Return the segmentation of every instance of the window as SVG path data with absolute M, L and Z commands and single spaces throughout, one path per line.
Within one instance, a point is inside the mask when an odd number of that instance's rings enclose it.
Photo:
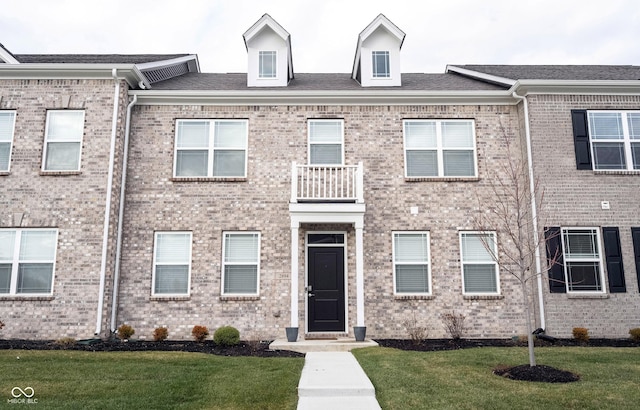
M 156 232 L 154 244 L 153 285 L 152 295 L 188 295 L 190 287 L 191 253 L 192 234 L 189 232 Z
M 431 280 L 429 246 L 429 232 L 394 232 L 393 237 L 394 284 L 394 292 L 397 294 L 431 294 L 430 284 Z
M 343 165 L 343 120 L 309 120 L 308 124 L 309 146 L 309 165 Z
M 600 240 L 598 228 L 562 228 L 562 245 L 564 261 L 564 266 L 567 288 L 567 292 L 604 292 L 602 261 L 600 247 Z
M 277 51 L 259 51 L 259 78 L 276 78 L 277 68 Z
M 389 55 L 389 51 L 372 51 L 372 56 L 373 78 L 390 78 Z
M 461 260 L 463 280 L 463 294 L 499 294 L 499 282 L 497 258 L 497 247 L 496 236 L 494 232 L 460 232 L 461 254 Z
M 10 167 L 10 162 L 15 121 L 15 112 L 11 111 L 0 111 L 0 172 L 8 172 Z
M 594 170 L 640 170 L 640 112 L 588 111 L 588 118 L 589 130 Z
M 260 248 L 260 234 L 256 232 L 225 232 L 223 242 L 223 255 L 222 290 L 223 295 L 258 295 Z
M 248 130 L 248 122 L 244 120 L 177 120 L 176 129 L 175 158 L 174 173 L 175 177 L 218 177 L 222 178 L 235 177 L 246 177 L 246 165 Z
M 404 120 L 405 172 L 407 177 L 477 177 L 476 164 L 474 122 L 470 120 Z
M 47 112 L 47 121 L 45 135 L 45 152 L 43 158 L 43 171 L 79 171 L 84 122 L 84 111 L 74 110 L 51 110 Z
M 57 229 L 23 229 L 15 230 L 1 229 L 0 234 L 0 295 L 34 295 L 52 294 L 52 287 L 56 253 L 57 235 Z

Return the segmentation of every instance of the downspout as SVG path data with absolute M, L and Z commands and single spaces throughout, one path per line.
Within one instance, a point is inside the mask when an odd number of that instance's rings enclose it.
M 112 76 L 115 82 L 113 115 L 112 120 L 112 127 L 108 174 L 106 200 L 103 230 L 103 240 L 99 290 L 96 326 L 95 335 L 100 335 L 102 327 L 104 299 L 108 253 L 108 243 L 109 235 L 110 215 L 112 200 L 113 174 L 114 172 L 115 152 L 117 132 L 117 125 L 120 89 L 120 83 L 117 76 L 117 69 L 112 69 Z
M 127 106 L 125 125 L 125 135 L 123 161 L 123 167 L 121 181 L 120 199 L 117 234 L 116 251 L 114 276 L 113 283 L 113 293 L 111 319 L 111 332 L 116 332 L 116 325 L 118 305 L 119 277 L 121 262 L 122 234 L 123 230 L 124 210 L 128 160 L 131 113 L 133 107 L 137 102 L 137 95 L 133 95 L 133 99 Z
M 535 240 L 535 257 L 538 294 L 539 311 L 540 319 L 540 327 L 546 330 L 546 324 L 544 307 L 543 286 L 541 271 L 541 266 L 540 243 L 538 231 L 538 223 L 537 206 L 534 177 L 532 155 L 531 137 L 530 133 L 528 103 L 525 96 L 518 95 L 516 91 L 513 91 L 512 96 L 517 99 L 521 100 L 523 104 L 525 120 L 525 133 L 527 153 L 527 159 L 531 204 L 533 236 Z

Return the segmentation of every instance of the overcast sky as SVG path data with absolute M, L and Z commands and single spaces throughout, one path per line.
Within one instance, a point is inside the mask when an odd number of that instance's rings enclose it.
M 181 0 L 0 0 L 0 43 L 15 54 L 190 53 L 198 54 L 202 72 L 246 72 L 247 59 L 242 34 L 265 13 L 269 14 L 292 35 L 294 71 L 299 73 L 318 72 L 351 72 L 358 34 L 381 12 L 406 33 L 401 55 L 401 72 L 442 73 L 447 64 L 640 64 L 640 3 L 636 0 L 483 0 Z

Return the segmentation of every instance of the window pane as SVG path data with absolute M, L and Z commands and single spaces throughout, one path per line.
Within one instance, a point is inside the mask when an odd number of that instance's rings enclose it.
M 438 176 L 438 168 L 437 153 L 436 151 L 416 150 L 412 150 L 406 152 L 407 168 L 407 176 L 410 177 L 414 176 L 417 177 Z
M 640 143 L 631 143 L 633 166 L 634 169 L 640 169 Z
M 310 143 L 342 143 L 342 121 L 309 121 L 309 139 Z
M 224 121 L 215 123 L 215 127 L 214 148 L 246 148 L 246 136 L 247 132 L 246 127 L 246 122 L 242 121 Z
M 214 153 L 213 176 L 218 177 L 231 177 L 229 176 L 241 177 L 245 176 L 245 150 L 216 150 Z
M 494 261 L 492 253 L 486 248 L 495 249 L 495 237 L 491 234 L 462 234 L 462 261 Z
M 47 141 L 64 140 L 81 141 L 83 133 L 83 129 L 84 111 L 48 111 L 47 134 Z
M 310 146 L 310 164 L 333 164 L 338 165 L 342 164 L 342 144 L 315 144 Z
M 483 264 L 465 264 L 463 267 L 465 292 L 470 293 L 496 293 L 497 289 L 495 265 Z
M 596 169 L 626 169 L 626 164 L 623 143 L 593 143 L 594 161 Z
M 10 293 L 10 288 L 12 265 L 10 264 L 0 264 L 0 294 L 5 293 Z
M 225 278 L 224 293 L 254 294 L 257 293 L 257 266 L 225 266 Z
M 188 265 L 156 265 L 155 280 L 154 293 L 159 294 L 188 294 L 188 274 L 189 270 Z
M 394 240 L 395 262 L 428 262 L 428 235 L 423 233 L 410 233 L 405 234 L 394 234 Z
M 0 171 L 7 171 L 9 168 L 10 153 L 11 147 L 11 143 L 0 142 Z
M 426 148 L 437 148 L 436 122 L 405 122 L 405 141 L 406 145 L 405 149 Z
M 176 142 L 177 148 L 208 148 L 209 142 L 210 125 L 208 121 L 178 121 L 177 125 L 178 127 L 177 140 Z
M 390 77 L 389 66 L 389 51 L 372 51 L 373 77 L 378 78 L 383 78 Z
M 0 142 L 11 142 L 13 136 L 15 112 L 0 112 Z
M 234 262 L 257 263 L 259 254 L 258 243 L 258 234 L 226 234 L 225 241 L 225 262 Z
M 21 236 L 20 253 L 19 257 L 21 261 L 51 261 L 55 258 L 56 238 L 56 231 L 39 231 L 23 231 Z
M 597 237 L 594 231 L 590 230 L 574 230 L 570 231 L 565 231 L 564 235 L 565 257 L 573 259 L 595 259 L 599 258 L 598 249 L 596 242 Z
M 276 78 L 276 51 L 259 51 L 259 78 Z
M 429 293 L 428 282 L 428 265 L 396 265 L 396 293 Z
M 473 148 L 473 136 L 472 123 L 467 121 L 463 122 L 449 122 L 443 121 L 441 125 L 442 129 L 442 143 L 444 148 Z
M 188 233 L 158 233 L 156 236 L 156 264 L 171 263 L 184 263 L 188 265 L 190 261 L 191 235 Z
M 474 167 L 474 158 L 473 151 L 461 151 L 457 150 L 455 151 L 443 151 L 444 176 L 474 176 L 475 172 Z
M 208 151 L 195 150 L 189 151 L 182 150 L 177 152 L 176 165 L 176 176 L 207 176 L 208 160 Z
M 640 113 L 627 113 L 628 126 L 630 135 L 630 139 L 634 140 L 635 139 L 640 139 Z
M 568 287 L 569 291 L 601 291 L 602 287 L 600 281 L 599 262 L 568 262 L 566 263 L 568 279 Z
M 623 139 L 623 133 L 621 113 L 597 113 L 589 112 L 589 132 L 591 139 Z
M 15 238 L 16 232 L 12 231 L 0 230 L 0 261 L 12 261 L 14 256 L 14 252 Z
M 53 143 L 51 142 L 47 144 L 47 155 L 45 163 L 45 170 L 56 171 L 75 171 L 79 169 L 80 143 L 70 142 L 59 142 Z
M 51 291 L 53 264 L 51 263 L 20 263 L 18 271 L 18 276 L 17 293 L 50 293 Z
M 328 233 L 326 234 L 308 234 L 308 244 L 344 244 L 344 234 L 334 234 Z

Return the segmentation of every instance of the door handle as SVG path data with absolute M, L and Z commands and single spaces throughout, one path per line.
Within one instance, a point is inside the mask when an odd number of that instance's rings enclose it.
M 314 297 L 316 295 L 314 293 L 308 292 L 308 296 L 310 297 Z

